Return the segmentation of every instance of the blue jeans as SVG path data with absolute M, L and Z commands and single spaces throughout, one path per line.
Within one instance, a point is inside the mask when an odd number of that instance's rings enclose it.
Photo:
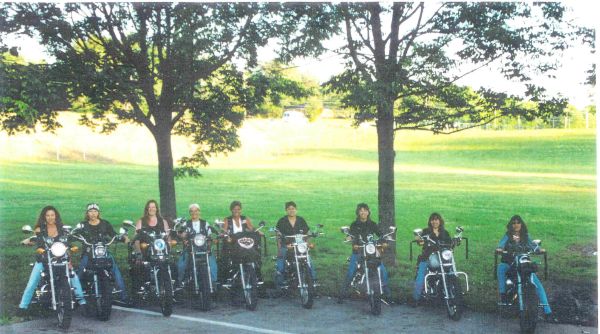
M 545 314 L 549 314 L 552 312 L 548 302 L 547 296 L 545 292 L 544 288 L 542 284 L 535 273 L 532 273 L 531 278 L 532 282 L 536 288 L 536 292 L 541 304 L 543 304 L 544 312 Z M 506 275 L 510 268 L 510 265 L 506 263 L 500 263 L 497 268 L 498 289 L 500 294 L 506 293 Z
M 128 300 L 128 298 L 125 285 L 124 280 L 115 260 L 110 254 L 109 256 L 112 262 L 112 272 L 114 276 L 115 282 L 117 286 L 120 291 L 120 297 L 122 301 Z M 88 255 L 84 254 L 81 258 L 78 270 L 78 275 L 83 278 L 83 270 L 87 267 L 88 263 Z
M 181 255 L 178 260 L 177 266 L 178 272 L 177 282 L 180 284 L 183 280 L 185 273 L 188 261 L 190 255 L 188 251 L 184 251 Z M 218 269 L 216 259 L 214 255 L 211 253 L 208 257 L 209 261 L 211 278 L 212 282 L 217 282 L 217 277 Z
M 39 283 L 41 279 L 41 275 L 44 269 L 43 263 L 37 261 L 34 265 L 20 303 L 19 308 L 23 309 L 27 309 L 29 306 L 33 297 L 35 290 Z M 77 275 L 74 275 L 70 280 L 72 288 L 74 289 L 77 300 L 80 305 L 84 305 L 86 303 L 85 300 L 80 282 Z
M 287 248 L 284 244 L 284 246 L 280 248 L 276 263 L 276 283 L 278 288 L 284 287 L 284 280 L 285 260 L 287 256 Z M 316 272 L 309 255 L 307 259 L 313 281 L 316 281 Z
M 418 266 L 413 295 L 414 300 L 417 301 L 421 299 L 421 295 L 424 288 L 424 280 L 427 270 L 427 261 L 421 261 Z
M 350 284 L 353 277 L 356 272 L 357 268 L 357 262 L 362 260 L 362 254 L 355 253 L 353 252 L 350 258 L 348 269 L 343 287 L 341 293 L 344 294 Z M 388 283 L 388 274 L 385 267 L 382 262 L 379 267 L 381 274 L 383 292 L 386 297 L 391 297 L 391 292 Z

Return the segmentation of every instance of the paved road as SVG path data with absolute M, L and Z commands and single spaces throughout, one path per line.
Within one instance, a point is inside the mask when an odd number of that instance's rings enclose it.
M 337 304 L 334 299 L 323 297 L 316 300 L 312 310 L 304 310 L 295 298 L 260 299 L 258 309 L 254 312 L 247 311 L 242 307 L 233 307 L 225 302 L 219 302 L 211 312 L 204 312 L 188 309 L 182 306 L 176 306 L 172 317 L 166 318 L 161 315 L 158 308 L 130 309 L 114 306 L 111 321 L 103 322 L 84 317 L 78 313 L 74 316 L 69 333 L 181 333 L 193 331 L 195 333 L 304 333 L 449 333 L 519 333 L 518 319 L 503 319 L 494 314 L 477 313 L 469 310 L 459 322 L 448 320 L 444 309 L 436 307 L 424 307 L 414 308 L 404 305 L 389 307 L 384 305 L 381 316 L 375 317 L 368 315 L 368 302 L 358 300 L 348 301 L 341 305 Z M 0 333 L 65 333 L 57 329 L 53 317 L 0 327 Z M 598 333 L 598 328 L 557 324 L 539 323 L 536 333 L 551 334 L 594 334 Z

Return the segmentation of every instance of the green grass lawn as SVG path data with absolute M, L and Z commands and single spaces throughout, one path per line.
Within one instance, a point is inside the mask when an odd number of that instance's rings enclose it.
M 531 237 L 541 239 L 549 254 L 550 282 L 597 282 L 596 258 L 581 251 L 587 247 L 596 248 L 596 165 L 594 132 L 554 131 L 492 132 L 472 132 L 455 136 L 400 136 L 397 140 L 396 205 L 398 267 L 389 268 L 393 293 L 404 300 L 411 292 L 415 263 L 408 260 L 408 251 L 413 229 L 425 226 L 429 214 L 434 211 L 441 213 L 451 231 L 460 224 L 470 241 L 469 260 L 464 259 L 464 245 L 456 251 L 458 267 L 469 274 L 472 290 L 466 299 L 469 305 L 480 310 L 494 310 L 496 281 L 492 280 L 493 250 L 504 232 L 507 221 L 514 214 L 520 214 L 528 224 Z M 189 203 L 197 202 L 201 205 L 203 218 L 213 221 L 229 214 L 228 207 L 232 199 L 242 200 L 244 213 L 256 221 L 265 220 L 270 227 L 284 214 L 283 202 L 293 200 L 298 204 L 299 214 L 307 219 L 310 225 L 324 224 L 326 235 L 316 241 L 317 247 L 313 254 L 323 293 L 335 293 L 346 269 L 345 260 L 350 251 L 338 228 L 352 223 L 356 203 L 368 202 L 377 218 L 377 169 L 365 170 L 351 168 L 358 162 L 376 167 L 377 153 L 372 147 L 344 147 L 340 144 L 333 147 L 304 147 L 282 154 L 306 163 L 288 168 L 207 168 L 201 178 L 176 181 L 178 214 L 185 215 Z M 122 220 L 140 218 L 146 199 L 159 197 L 156 167 L 123 164 L 113 165 L 100 163 L 0 161 L 0 267 L 0 312 L 4 317 L 13 313 L 26 283 L 33 250 L 17 245 L 24 238 L 19 229 L 23 224 L 33 224 L 43 206 L 51 204 L 57 207 L 66 223 L 74 224 L 82 219 L 85 204 L 98 201 L 102 209 L 102 216 L 117 226 Z M 463 170 L 532 173 L 536 175 L 480 175 L 467 173 Z M 348 168 L 314 169 L 310 160 L 332 161 L 332 166 L 349 166 Z M 116 249 L 124 273 L 125 245 Z M 265 260 L 268 278 L 274 262 Z M 271 242 L 270 253 L 274 254 L 275 248 Z

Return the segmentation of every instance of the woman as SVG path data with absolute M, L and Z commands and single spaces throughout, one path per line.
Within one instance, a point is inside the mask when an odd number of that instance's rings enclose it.
M 189 205 L 189 210 L 190 218 L 185 224 L 188 229 L 192 230 L 196 233 L 200 233 L 209 236 L 213 233 L 212 227 L 204 220 L 200 218 L 200 208 L 198 204 L 194 203 Z M 177 288 L 181 288 L 189 258 L 189 249 L 186 247 L 179 258 L 177 265 L 178 273 L 176 285 Z M 209 261 L 211 278 L 214 284 L 217 282 L 217 269 L 218 271 L 216 260 L 211 251 L 208 257 Z M 180 235 L 183 240 L 187 240 L 187 233 L 185 232 Z M 208 248 L 210 251 L 211 247 L 209 242 Z M 187 241 L 183 243 L 189 245 Z
M 136 222 L 136 230 L 137 234 L 134 238 L 135 264 L 130 273 L 131 275 L 134 292 L 137 292 L 143 283 L 145 272 L 142 263 L 143 255 L 141 251 L 140 244 L 141 231 L 148 232 L 154 232 L 158 233 L 163 232 L 169 233 L 169 227 L 167 222 L 160 214 L 158 203 L 154 200 L 150 200 L 145 204 L 143 216 Z
M 424 280 L 427 270 L 429 257 L 433 252 L 437 250 L 437 245 L 429 243 L 425 244 L 425 241 L 418 236 L 415 237 L 420 246 L 424 246 L 422 252 L 418 258 L 417 274 L 416 277 L 413 294 L 414 306 L 417 306 L 420 299 L 421 299 L 424 286 Z M 428 227 L 423 230 L 422 235 L 429 235 L 430 239 L 437 243 L 451 243 L 451 238 L 449 234 L 445 229 L 444 225 L 444 221 L 440 214 L 436 213 L 432 213 L 429 218 L 428 223 Z
M 534 251 L 538 246 L 532 242 L 529 236 L 527 227 L 525 223 L 519 215 L 514 215 L 510 220 L 506 227 L 507 231 L 499 243 L 496 250 L 498 252 L 502 252 L 505 250 L 509 250 L 515 247 L 525 246 Z M 508 254 L 502 256 L 501 262 L 498 266 L 497 270 L 498 288 L 502 303 L 507 303 L 506 288 L 506 275 L 513 260 Z M 532 273 L 532 281 L 535 286 L 538 297 L 542 305 L 547 319 L 552 321 L 552 312 L 548 302 L 547 296 L 542 284 L 535 273 Z M 538 250 L 543 253 L 544 249 Z
M 86 213 L 84 219 L 81 223 L 83 226 L 83 233 L 87 241 L 91 243 L 95 243 L 104 238 L 110 239 L 116 235 L 116 233 L 109 222 L 100 218 L 100 209 L 97 203 L 89 203 L 86 208 Z M 121 301 L 127 304 L 129 303 L 124 281 L 121 273 L 113 256 L 109 254 L 109 256 L 112 262 L 112 271 L 116 284 L 120 291 L 120 295 Z M 79 264 L 78 275 L 84 279 L 84 271 L 88 264 L 91 250 L 91 247 L 85 247 Z M 126 235 L 123 242 L 129 242 Z
M 39 248 L 44 249 L 44 239 L 49 237 L 55 240 L 59 239 L 63 234 L 63 225 L 58 210 L 52 206 L 46 206 L 41 211 L 34 229 L 37 237 L 37 242 L 32 242 L 27 239 L 21 243 L 30 246 L 35 245 Z M 29 306 L 36 288 L 41 278 L 42 273 L 44 270 L 44 266 L 42 262 L 44 259 L 43 255 L 38 255 L 27 285 L 23 294 L 19 307 L 19 313 L 25 313 Z M 76 274 L 70 279 L 71 284 L 74 289 L 77 300 L 80 305 L 86 304 L 80 282 Z
M 223 229 L 229 236 L 233 236 L 235 234 L 243 232 L 252 232 L 254 229 L 250 218 L 242 215 L 242 203 L 239 201 L 233 201 L 230 205 L 230 209 L 231 215 L 223 219 L 224 222 Z M 222 276 L 226 276 L 230 268 L 230 262 L 231 250 L 230 243 L 233 239 L 229 238 L 223 243 L 222 256 L 220 264 L 223 269 Z M 257 273 L 258 281 L 262 283 L 261 265 L 260 256 L 259 258 Z M 260 238 L 255 238 L 255 249 L 259 252 L 260 242 Z M 261 231 L 257 232 L 262 235 Z M 230 277 L 223 277 L 226 278 L 230 278 Z
M 367 240 L 368 235 L 373 235 L 381 236 L 382 234 L 376 222 L 372 221 L 370 217 L 371 213 L 369 207 L 366 203 L 359 203 L 356 208 L 355 213 L 356 217 L 355 221 L 351 224 L 349 233 L 353 237 L 348 237 L 354 244 L 358 244 L 358 239 Z M 343 302 L 343 298 L 347 296 L 347 290 L 357 269 L 357 261 L 362 261 L 362 251 L 359 249 L 353 249 L 350 259 L 349 265 L 344 284 L 341 289 L 338 303 Z M 391 292 L 388 285 L 388 275 L 385 267 L 382 262 L 379 267 L 380 268 L 384 295 L 390 304 L 391 301 Z

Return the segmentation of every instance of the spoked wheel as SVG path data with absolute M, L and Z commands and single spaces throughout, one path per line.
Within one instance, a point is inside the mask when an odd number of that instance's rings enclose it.
M 199 286 L 200 290 L 198 296 L 198 301 L 200 310 L 205 311 L 209 311 L 211 307 L 211 302 L 210 279 L 210 274 L 207 265 L 198 264 L 197 266 L 199 274 Z
M 173 288 L 170 275 L 166 267 L 160 269 L 159 281 L 160 290 L 161 288 L 160 295 L 160 301 L 161 311 L 164 317 L 168 317 L 172 314 L 173 302 Z
M 301 303 L 304 308 L 308 309 L 312 308 L 313 304 L 314 294 L 314 289 L 312 277 L 308 265 L 304 265 L 300 267 L 299 279 L 302 283 L 299 288 L 300 297 L 301 299 Z
M 381 313 L 381 294 L 377 291 L 378 292 L 373 291 L 369 296 L 370 311 L 372 315 L 380 315 Z
M 448 276 L 447 281 L 448 295 L 448 299 L 445 300 L 446 304 L 447 312 L 450 319 L 457 321 L 461 318 L 464 311 L 464 304 L 462 288 L 459 281 L 454 277 Z
M 245 271 L 245 278 L 246 282 L 242 282 L 242 289 L 246 306 L 247 309 L 252 311 L 256 310 L 258 299 L 257 277 L 256 272 L 254 267 L 248 264 Z
M 110 319 L 111 312 L 112 308 L 112 302 L 113 298 L 112 293 L 112 284 L 110 278 L 106 276 L 101 276 L 99 282 L 99 289 L 102 295 L 97 300 L 97 318 L 102 321 L 106 321 Z
M 70 327 L 72 315 L 73 306 L 72 301 L 72 295 L 70 287 L 68 281 L 65 276 L 58 284 L 57 297 L 57 314 L 58 324 L 59 328 L 63 329 L 67 329 Z
M 519 311 L 521 333 L 532 333 L 535 331 L 537 319 L 537 298 L 535 288 L 532 284 L 525 284 L 523 287 L 523 310 Z

